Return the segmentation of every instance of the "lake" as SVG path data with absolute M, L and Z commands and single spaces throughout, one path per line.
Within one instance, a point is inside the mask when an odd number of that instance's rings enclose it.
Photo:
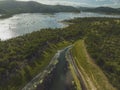
M 0 39 L 2 40 L 6 40 L 19 36 L 29 33 L 36 31 L 38 31 L 42 29 L 49 28 L 53 28 L 51 29 L 58 28 L 63 28 L 69 26 L 66 24 L 61 22 L 61 21 L 66 20 L 72 19 L 78 17 L 82 17 L 80 18 L 87 17 L 111 17 L 120 18 L 120 15 L 109 15 L 94 13 L 86 12 L 83 12 L 79 13 L 62 13 L 48 14 L 36 13 L 30 14 L 32 13 L 22 14 L 15 15 L 12 17 L 4 19 L 0 19 Z

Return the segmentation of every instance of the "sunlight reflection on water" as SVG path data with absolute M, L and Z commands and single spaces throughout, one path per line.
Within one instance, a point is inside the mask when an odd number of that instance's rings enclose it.
M 41 29 L 48 28 L 62 28 L 67 26 L 69 25 L 60 22 L 60 21 L 68 19 L 72 19 L 76 17 L 82 17 L 80 18 L 87 17 L 120 17 L 120 16 L 99 14 L 95 13 L 88 13 L 82 12 L 84 13 L 63 13 L 47 14 L 36 13 L 32 14 L 22 14 L 14 15 L 13 17 L 5 19 L 0 19 L 0 38 L 1 40 L 5 40 L 19 36 L 29 33 L 34 32 L 32 31 L 37 31 Z

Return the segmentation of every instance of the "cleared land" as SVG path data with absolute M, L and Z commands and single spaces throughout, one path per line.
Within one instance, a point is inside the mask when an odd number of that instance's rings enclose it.
M 88 90 L 116 90 L 116 89 L 112 87 L 112 86 L 108 81 L 106 77 L 100 69 L 93 61 L 89 56 L 87 52 L 86 53 L 85 43 L 84 45 L 84 40 L 80 40 L 76 42 L 71 51 L 75 61 L 79 69 L 82 74 L 86 84 L 87 84 L 87 86 Z

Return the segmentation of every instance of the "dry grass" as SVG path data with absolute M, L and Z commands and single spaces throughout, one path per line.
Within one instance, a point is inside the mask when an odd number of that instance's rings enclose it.
M 102 71 L 94 62 L 90 57 L 87 52 L 85 47 L 84 40 L 80 40 L 76 42 L 72 49 L 72 53 L 75 60 L 79 68 L 79 69 L 83 75 L 89 89 L 90 90 L 116 90 L 116 89 L 112 87 L 112 86 L 108 81 L 106 77 Z

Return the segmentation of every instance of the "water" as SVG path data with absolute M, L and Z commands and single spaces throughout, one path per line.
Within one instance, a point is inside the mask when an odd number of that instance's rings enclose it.
M 75 18 L 78 17 L 82 17 L 80 18 L 87 17 L 116 17 L 120 18 L 120 16 L 118 15 L 107 15 L 95 13 L 91 13 L 83 12 L 81 13 L 63 13 L 47 14 L 36 13 L 32 14 L 28 13 L 29 14 L 22 14 L 14 15 L 13 17 L 5 19 L 0 19 L 0 38 L 1 40 L 5 40 L 13 38 L 19 36 L 36 31 L 47 28 L 53 28 L 51 29 L 58 28 L 62 28 L 68 26 L 68 25 L 61 22 L 61 21 Z
M 50 75 L 49 73 L 48 76 L 49 74 L 48 78 L 46 77 L 43 83 L 36 86 L 38 87 L 34 90 L 76 90 L 73 84 L 73 77 L 69 68 L 68 69 L 68 64 L 65 56 L 67 51 L 69 48 L 70 47 L 68 47 L 64 49 L 59 52 L 59 56 L 57 58 L 59 62 L 57 63 L 55 68 Z M 27 90 L 28 90 L 27 86 L 26 89 Z M 29 90 L 33 90 L 32 88 Z
M 65 56 L 66 55 L 66 51 L 69 49 L 67 49 L 63 51 L 60 55 L 58 59 L 59 60 L 59 64 L 57 65 L 55 75 L 53 80 L 49 88 L 49 90 L 74 90 L 72 83 L 73 79 L 72 75 L 69 69 L 68 68 L 68 67 Z

